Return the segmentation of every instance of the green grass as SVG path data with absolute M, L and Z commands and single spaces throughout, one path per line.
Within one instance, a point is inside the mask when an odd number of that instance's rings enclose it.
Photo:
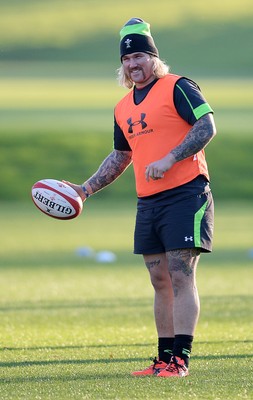
M 0 193 L 0 199 L 5 200 L 29 200 L 31 187 L 37 180 L 46 178 L 65 179 L 75 182 L 82 182 L 97 170 L 102 161 L 113 148 L 112 132 L 86 132 L 80 132 L 76 131 L 72 134 L 60 134 L 60 132 L 44 132 L 18 133 L 14 131 L 0 135 L 0 143 L 2 151 L 0 155 L 0 168 L 4 171 Z M 220 199 L 252 199 L 253 194 L 252 177 L 252 153 L 253 139 L 249 133 L 237 135 L 226 132 L 220 132 L 206 150 L 212 182 L 212 187 L 216 197 Z M 128 198 L 135 197 L 135 186 L 132 165 L 119 179 L 104 192 L 105 198 L 111 194 L 118 198 Z
M 86 202 L 83 213 L 78 219 L 70 221 L 57 221 L 42 214 L 30 203 L 1 203 L 0 214 L 2 228 L 0 232 L 0 266 L 1 270 L 0 293 L 1 330 L 0 335 L 0 386 L 1 400 L 23 400 L 140 399 L 154 400 L 159 392 L 159 399 L 229 399 L 251 399 L 253 395 L 252 386 L 252 353 L 253 347 L 252 326 L 252 259 L 250 255 L 253 219 L 252 203 L 217 204 L 214 252 L 210 255 L 203 255 L 198 272 L 198 283 L 202 307 L 200 319 L 196 333 L 191 364 L 191 374 L 186 380 L 133 379 L 130 375 L 131 370 L 149 364 L 149 357 L 156 355 L 156 336 L 153 318 L 152 303 L 153 292 L 141 257 L 132 255 L 132 240 L 135 210 L 134 203 L 114 203 L 109 199 L 104 202 L 102 193 Z M 98 264 L 94 258 L 84 258 L 77 255 L 76 250 L 80 247 L 90 247 L 96 252 L 106 249 L 115 252 L 118 262 L 110 264 Z
M 2 96 L 0 99 L 0 109 L 6 109 L 13 110 L 17 109 L 26 110 L 55 110 L 60 109 L 65 110 L 78 109 L 83 108 L 87 110 L 102 109 L 108 110 L 112 109 L 121 98 L 128 93 L 128 90 L 118 86 L 116 79 L 116 72 L 114 79 L 103 76 L 99 78 L 85 77 L 86 67 L 89 72 L 89 67 L 83 66 L 83 72 L 84 76 L 82 78 L 74 76 L 74 64 L 68 72 L 68 76 L 60 78 L 55 76 L 47 77 L 39 77 L 35 78 L 31 77 L 1 78 L 0 81 Z M 252 109 L 253 105 L 252 93 L 253 83 L 253 79 L 210 79 L 196 78 L 197 83 L 201 86 L 203 92 L 214 109 L 245 110 Z M 43 63 L 37 73 L 39 74 L 42 68 Z
M 67 68 L 62 67 L 60 74 L 61 78 L 57 74 L 59 70 L 55 64 L 47 64 L 43 69 L 43 64 L 36 64 L 33 68 L 33 72 L 37 77 L 22 75 L 22 65 L 18 64 L 10 77 L 0 77 L 1 96 L 0 101 L 0 116 L 1 120 L 0 135 L 7 133 L 11 135 L 40 132 L 64 134 L 94 132 L 112 132 L 113 122 L 113 110 L 116 103 L 126 94 L 127 90 L 119 87 L 116 81 L 116 74 L 112 73 L 112 77 L 100 76 L 98 80 L 93 77 L 89 66 L 77 63 L 73 63 Z M 223 137 L 225 133 L 234 134 L 239 137 L 243 134 L 250 136 L 253 119 L 252 115 L 253 103 L 252 97 L 253 79 L 206 79 L 192 77 L 198 82 L 204 94 L 214 111 L 218 131 Z M 27 74 L 32 73 L 31 64 L 26 64 Z M 99 69 L 96 74 L 101 74 Z M 8 70 L 12 71 L 11 65 Z
M 226 4 L 221 4 L 218 0 L 214 0 L 212 9 L 207 4 L 195 0 L 190 4 L 184 0 L 171 4 L 163 0 L 158 0 L 156 6 L 162 13 L 154 13 L 153 4 L 145 2 L 145 0 L 139 0 L 138 4 L 133 0 L 129 0 L 128 4 L 121 0 L 109 0 L 105 3 L 101 1 L 85 3 L 75 0 L 71 4 L 66 0 L 62 0 L 60 9 L 58 0 L 45 0 L 42 7 L 37 1 L 26 0 L 22 2 L 22 6 L 18 1 L 13 0 L 7 4 L 0 1 L 1 12 L 0 21 L 1 44 L 26 44 L 30 42 L 38 46 L 51 45 L 53 41 L 58 47 L 63 47 L 83 37 L 88 38 L 110 31 L 116 33 L 129 17 L 129 10 L 134 7 L 136 15 L 141 16 L 151 22 L 154 30 L 162 29 L 170 27 L 177 27 L 182 28 L 190 19 L 195 22 L 202 19 L 206 24 L 225 20 L 231 23 L 236 21 L 241 24 L 251 16 L 253 12 L 251 0 L 244 0 L 244 8 L 233 2 L 228 9 Z M 20 19 L 24 22 L 21 30 Z
M 126 91 L 118 86 L 114 79 L 108 79 L 104 76 L 98 80 L 83 78 L 90 67 L 84 67 L 81 77 L 80 65 L 72 63 L 69 70 L 62 66 L 60 77 L 55 76 L 57 67 L 48 65 L 43 69 L 42 65 L 36 64 L 34 71 L 38 75 L 30 78 L 21 71 L 21 76 L 13 78 L 18 72 L 17 67 L 8 79 L 1 78 L 0 83 L 3 95 L 0 101 L 0 116 L 1 120 L 0 137 L 0 144 L 2 151 L 0 155 L 0 168 L 4 171 L 0 193 L 0 200 L 17 199 L 28 200 L 32 184 L 42 178 L 50 177 L 78 182 L 82 181 L 93 173 L 104 158 L 113 149 L 113 107 Z M 215 112 L 218 134 L 206 150 L 214 190 L 217 197 L 222 198 L 249 199 L 253 197 L 252 176 L 252 143 L 251 127 L 253 123 L 252 111 L 253 103 L 251 94 L 253 90 L 253 81 L 249 79 L 224 80 L 220 79 L 200 79 L 199 84 Z M 123 197 L 135 195 L 132 168 L 130 168 L 123 177 L 105 192 Z M 75 79 L 71 78 L 78 71 L 79 76 Z
M 93 79 L 88 65 L 76 63 L 70 65 L 68 70 L 62 69 L 62 78 L 56 76 L 58 69 L 56 65 L 52 66 L 48 65 L 43 69 L 43 64 L 35 64 L 33 74 L 36 70 L 37 77 L 20 76 L 0 77 L 0 84 L 1 90 L 0 107 L 1 125 L 0 134 L 6 133 L 17 134 L 40 131 L 47 132 L 68 133 L 73 132 L 94 131 L 107 132 L 112 130 L 113 116 L 113 110 L 116 103 L 126 94 L 127 90 L 119 87 L 116 81 L 116 73 L 110 78 L 101 75 L 99 79 Z M 218 131 L 222 133 L 250 134 L 253 121 L 252 113 L 253 105 L 252 95 L 253 79 L 206 79 L 195 77 L 203 92 L 203 93 L 214 110 Z M 13 74 L 19 74 L 19 65 L 14 69 Z M 27 64 L 27 74 L 31 72 L 31 65 Z M 81 67 L 83 76 L 79 76 Z M 43 70 L 44 75 L 40 76 Z
M 230 3 L 213 0 L 211 8 L 208 2 L 199 0 L 187 1 L 188 0 L 173 1 L 157 0 L 156 5 L 157 12 L 154 12 L 154 3 L 143 0 L 137 1 L 110 0 L 105 2 L 101 0 L 84 2 L 79 0 L 68 1 L 46 0 L 42 3 L 36 0 L 19 1 L 13 0 L 8 2 L 0 1 L 0 31 L 1 59 L 5 61 L 38 61 L 59 61 L 60 70 L 63 62 L 83 61 L 96 63 L 100 65 L 110 64 L 112 72 L 119 62 L 119 30 L 127 20 L 133 16 L 132 9 L 137 17 L 141 17 L 150 22 L 153 35 L 162 59 L 166 60 L 172 67 L 173 71 L 184 75 L 236 77 L 252 76 L 253 59 L 252 54 L 249 50 L 251 46 L 253 6 L 251 0 L 243 0 L 243 8 L 239 2 Z M 101 68 L 96 66 L 96 70 Z
M 253 60 L 251 46 L 253 9 L 251 0 L 226 4 L 216 0 L 209 4 L 199 0 L 170 2 L 158 0 L 154 14 L 154 5 L 143 0 L 126 2 L 112 0 L 89 2 L 71 1 L 22 1 L 12 0 L 8 2 L 0 1 L 0 32 L 1 52 L 0 75 L 0 147 L 1 188 L 0 217 L 1 222 L 0 239 L 0 307 L 1 319 L 0 342 L 0 400 L 156 399 L 252 399 L 252 244 L 252 203 L 227 203 L 230 198 L 252 198 L 252 72 Z M 33 205 L 30 198 L 31 185 L 38 179 L 49 177 L 80 181 L 92 173 L 112 147 L 113 106 L 125 91 L 117 86 L 114 73 L 118 65 L 119 29 L 130 16 L 128 11 L 134 8 L 136 15 L 149 21 L 162 58 L 172 67 L 172 72 L 189 76 L 198 82 L 214 110 L 219 134 L 207 149 L 207 153 L 216 201 L 216 229 L 214 253 L 202 257 L 198 277 L 202 308 L 193 351 L 190 377 L 184 380 L 132 379 L 129 372 L 149 363 L 149 357 L 156 355 L 156 338 L 152 307 L 153 293 L 141 258 L 131 254 L 135 210 L 133 177 L 131 169 L 116 183 L 86 202 L 82 216 L 76 220 L 65 222 L 52 220 L 41 214 Z M 92 258 L 80 258 L 76 252 L 79 247 L 91 247 L 96 252 L 107 248 L 117 254 L 117 263 L 100 265 Z

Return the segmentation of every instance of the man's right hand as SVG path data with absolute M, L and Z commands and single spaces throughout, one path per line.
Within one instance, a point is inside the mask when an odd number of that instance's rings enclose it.
M 70 186 L 78 193 L 82 200 L 84 202 L 87 198 L 88 197 L 83 190 L 81 185 L 75 184 L 68 181 L 62 180 L 62 182 Z

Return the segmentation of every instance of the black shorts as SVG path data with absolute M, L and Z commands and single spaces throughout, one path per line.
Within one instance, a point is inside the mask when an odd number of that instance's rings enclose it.
M 188 186 L 184 196 L 182 190 L 173 193 L 172 198 L 170 194 L 167 203 L 164 197 L 162 203 L 156 206 L 153 197 L 151 201 L 152 207 L 147 207 L 148 201 L 145 206 L 138 208 L 137 212 L 134 239 L 134 254 L 157 254 L 176 249 L 189 248 L 197 248 L 202 252 L 212 252 L 212 244 L 214 220 L 214 210 L 212 194 L 208 183 L 203 184 L 197 189 L 200 180 L 197 178 L 197 185 Z M 197 190 L 198 193 L 190 193 Z

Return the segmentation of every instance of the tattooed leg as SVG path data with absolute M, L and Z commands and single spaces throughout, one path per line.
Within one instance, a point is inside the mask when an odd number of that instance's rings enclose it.
M 161 254 L 149 255 L 144 255 L 144 259 L 145 263 L 150 275 L 150 279 L 152 284 L 154 288 L 154 312 L 157 331 L 159 337 L 174 337 L 173 318 L 173 292 L 171 283 L 171 279 L 168 271 L 166 254 L 162 253 Z
M 173 312 L 175 334 L 182 334 L 193 335 L 198 319 L 200 306 L 199 303 L 199 298 L 196 283 L 196 270 L 200 255 L 199 249 L 179 249 L 167 252 L 168 268 L 172 283 L 174 295 L 174 314 Z

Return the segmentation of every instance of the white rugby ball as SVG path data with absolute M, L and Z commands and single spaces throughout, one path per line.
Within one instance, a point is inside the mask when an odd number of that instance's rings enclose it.
M 53 179 L 44 179 L 35 183 L 32 187 L 31 193 L 33 202 L 38 209 L 50 217 L 62 220 L 67 220 L 72 219 L 78 216 L 82 211 L 83 207 L 83 203 L 81 198 L 77 192 L 70 186 L 60 181 Z

